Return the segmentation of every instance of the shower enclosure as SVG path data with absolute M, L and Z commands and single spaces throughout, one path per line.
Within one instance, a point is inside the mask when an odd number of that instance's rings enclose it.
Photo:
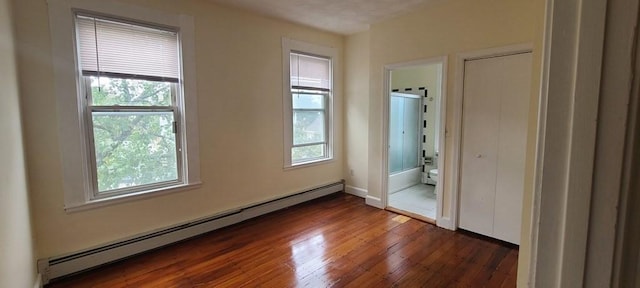
M 393 92 L 391 96 L 389 124 L 389 192 L 391 193 L 411 186 L 420 182 L 420 169 L 421 165 L 420 144 L 421 131 L 420 127 L 421 119 L 421 97 L 417 95 Z

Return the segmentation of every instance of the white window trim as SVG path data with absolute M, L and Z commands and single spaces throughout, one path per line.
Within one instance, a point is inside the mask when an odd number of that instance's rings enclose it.
M 335 67 L 338 67 L 337 50 L 332 47 L 328 47 L 286 38 L 282 38 L 283 78 L 283 110 L 284 168 L 285 170 L 306 167 L 331 162 L 334 158 L 334 139 L 333 134 L 335 122 L 333 115 L 335 98 L 336 98 L 334 73 Z M 293 116 L 290 69 L 290 52 L 300 52 L 329 58 L 331 61 L 331 71 L 330 80 L 331 85 L 325 109 L 326 109 L 327 125 L 326 129 L 327 157 L 296 163 L 292 163 L 291 150 L 293 146 Z
M 181 191 L 197 187 L 201 184 L 200 179 L 199 146 L 195 65 L 194 21 L 192 16 L 167 13 L 137 6 L 108 1 L 90 0 L 48 0 L 50 29 L 52 40 L 52 48 L 55 90 L 57 102 L 59 138 L 64 186 L 64 195 L 65 211 L 70 212 L 164 194 L 168 192 Z M 182 69 L 182 83 L 184 118 L 180 123 L 185 143 L 184 182 L 174 186 L 100 199 L 92 199 L 92 190 L 90 178 L 90 167 L 85 124 L 81 114 L 84 110 L 78 98 L 82 85 L 76 53 L 74 22 L 74 12 L 79 10 L 121 18 L 179 28 Z

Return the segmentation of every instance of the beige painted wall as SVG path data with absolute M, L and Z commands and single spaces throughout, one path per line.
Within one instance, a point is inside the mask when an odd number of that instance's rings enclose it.
M 345 123 L 344 129 L 345 163 L 345 176 L 346 184 L 355 187 L 367 190 L 368 166 L 368 128 L 369 106 L 369 45 L 370 37 L 368 31 L 352 35 L 346 37 L 345 48 Z
M 195 20 L 195 39 L 202 188 L 75 213 L 66 213 L 63 209 L 63 189 L 57 121 L 56 101 L 53 92 L 53 77 L 50 38 L 46 0 L 15 1 L 17 36 L 19 52 L 20 84 L 25 107 L 24 116 L 27 159 L 36 229 L 39 239 L 39 258 L 72 252 L 155 229 L 210 215 L 233 208 L 290 194 L 315 186 L 338 181 L 343 178 L 343 65 L 339 61 L 335 67 L 335 160 L 329 163 L 301 169 L 283 171 L 282 66 L 281 38 L 285 37 L 337 48 L 339 57 L 343 59 L 344 37 L 233 9 L 218 6 L 202 0 L 171 1 L 131 0 L 124 2 L 149 8 L 192 15 Z
M 529 236 L 535 151 L 541 51 L 544 16 L 544 0 L 524 0 L 520 1 L 500 0 L 456 0 L 454 1 L 435 1 L 407 15 L 372 25 L 371 29 L 370 76 L 369 158 L 368 191 L 371 197 L 381 197 L 382 129 L 383 70 L 384 65 L 448 55 L 449 59 L 447 91 L 447 130 L 445 163 L 449 163 L 452 156 L 452 143 L 451 133 L 454 107 L 453 101 L 457 53 L 515 44 L 528 43 L 533 44 L 534 65 L 533 69 L 531 108 L 529 123 L 525 184 L 524 188 L 522 238 L 520 249 L 518 281 L 520 285 L 526 284 L 530 249 Z M 450 189 L 452 181 L 449 171 L 445 166 L 444 176 L 445 186 L 444 200 L 445 216 L 449 214 Z
M 36 257 L 34 250 L 25 165 L 19 95 L 12 28 L 11 7 L 9 0 L 0 0 L 0 76 L 0 98 L 3 102 L 0 106 L 0 156 L 2 162 L 0 168 L 0 287 L 33 287 L 36 277 L 35 261 Z

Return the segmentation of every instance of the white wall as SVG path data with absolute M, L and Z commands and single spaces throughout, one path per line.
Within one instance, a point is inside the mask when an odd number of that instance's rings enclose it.
M 53 86 L 51 47 L 46 0 L 15 1 L 18 54 L 22 100 L 25 105 L 24 120 L 28 172 L 40 258 L 61 255 L 148 231 L 207 216 L 238 207 L 299 192 L 314 186 L 340 181 L 343 177 L 343 64 L 337 61 L 335 69 L 335 161 L 302 169 L 283 170 L 282 37 L 333 47 L 337 49 L 339 58 L 343 59 L 344 37 L 231 8 L 222 7 L 203 0 L 160 1 L 138 0 L 120 1 L 166 12 L 193 15 L 195 23 L 195 43 L 202 188 L 79 212 L 67 213 L 63 210 L 63 190 L 57 117 Z
M 0 98 L 3 102 L 0 106 L 0 156 L 2 160 L 0 167 L 0 287 L 33 287 L 36 278 L 35 259 L 29 203 L 22 136 L 22 130 L 19 101 L 19 95 L 12 28 L 12 15 L 9 0 L 0 0 L 0 76 Z

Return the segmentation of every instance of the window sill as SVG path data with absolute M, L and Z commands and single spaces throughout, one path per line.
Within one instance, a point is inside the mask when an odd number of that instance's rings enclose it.
M 85 203 L 72 206 L 65 206 L 65 212 L 70 213 L 88 210 L 112 205 L 140 200 L 173 193 L 191 190 L 202 187 L 202 182 L 193 182 L 195 183 L 182 184 L 150 190 L 134 193 L 123 195 L 119 195 L 111 197 L 92 200 L 88 201 Z
M 299 168 L 303 168 L 320 165 L 327 164 L 333 162 L 334 162 L 334 158 L 325 158 L 321 159 L 311 160 L 309 161 L 292 164 L 288 166 L 285 166 L 284 169 L 285 171 L 290 170 L 298 169 Z

